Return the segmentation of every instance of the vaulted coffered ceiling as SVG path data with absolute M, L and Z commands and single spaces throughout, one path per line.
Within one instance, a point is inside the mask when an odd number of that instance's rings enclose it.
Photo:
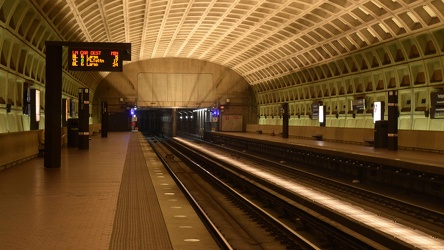
M 9 15 L 13 22 L 26 24 L 23 33 L 32 32 L 43 32 L 47 36 L 41 39 L 93 42 L 124 42 L 132 44 L 132 61 L 169 57 L 191 58 L 208 61 L 231 68 L 241 75 L 252 85 L 288 74 L 310 66 L 327 62 L 344 55 L 415 33 L 443 25 L 444 5 L 443 0 L 268 0 L 64 0 L 31 0 L 26 4 L 22 1 L 0 0 L 13 13 L 3 10 L 3 15 Z M 39 25 L 35 22 L 37 14 L 41 16 L 50 24 L 52 31 L 38 29 Z M 23 35 L 31 39 L 35 35 Z

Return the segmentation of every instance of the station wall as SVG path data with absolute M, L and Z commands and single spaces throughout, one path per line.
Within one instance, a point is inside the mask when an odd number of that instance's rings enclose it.
M 29 116 L 23 112 L 27 104 L 26 93 L 29 89 L 36 89 L 40 90 L 40 109 L 43 118 L 39 124 L 40 129 L 44 128 L 46 69 L 45 64 L 45 40 L 60 40 L 59 36 L 53 26 L 47 23 L 44 17 L 31 6 L 26 7 L 25 2 L 7 1 L 0 9 L 0 133 L 25 131 L 29 130 Z M 67 56 L 64 56 L 63 69 L 62 92 L 63 98 L 77 102 L 78 96 L 78 89 L 86 87 L 92 89 L 87 83 L 95 78 L 88 72 L 67 72 Z M 17 7 L 16 10 L 20 12 L 13 15 L 12 7 Z M 73 110 L 73 117 L 77 117 L 76 110 Z M 93 89 L 90 95 L 94 95 Z M 67 48 L 64 52 L 66 55 Z
M 289 75 L 252 86 L 256 94 L 258 102 L 258 124 L 276 125 L 281 123 L 281 103 L 290 103 L 290 126 L 319 126 L 318 122 L 309 119 L 312 102 L 322 102 L 326 107 L 327 119 L 326 126 L 352 128 L 372 128 L 373 101 L 383 101 L 388 104 L 387 98 L 389 90 L 398 90 L 399 119 L 398 124 L 400 130 L 419 130 L 444 131 L 444 119 L 430 119 L 430 93 L 444 91 L 443 71 L 444 67 L 444 28 L 439 28 L 420 33 L 354 53 L 344 57 L 336 58 L 321 65 L 302 69 Z M 366 100 L 366 109 L 362 112 L 352 112 L 349 101 L 362 98 Z M 388 109 L 386 105 L 386 115 Z M 273 87 L 268 88 L 264 85 Z

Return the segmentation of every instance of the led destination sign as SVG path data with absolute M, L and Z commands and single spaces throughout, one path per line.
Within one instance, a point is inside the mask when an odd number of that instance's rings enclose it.
M 68 48 L 69 58 L 69 65 L 68 69 L 75 71 L 116 71 L 121 72 L 123 68 L 122 63 L 121 51 L 116 49 L 106 49 L 72 48 Z

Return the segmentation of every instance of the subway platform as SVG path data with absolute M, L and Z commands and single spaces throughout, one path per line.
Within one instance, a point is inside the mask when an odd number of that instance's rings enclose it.
M 358 144 L 331 142 L 333 141 L 313 140 L 303 139 L 292 137 L 288 138 L 284 138 L 280 135 L 272 136 L 268 134 L 249 133 L 241 132 L 216 132 L 222 135 L 260 141 L 264 141 L 283 145 L 290 145 L 316 152 L 327 152 L 334 155 L 348 157 L 364 159 L 371 159 L 377 162 L 385 163 L 389 163 L 393 165 L 434 174 L 444 175 L 443 153 L 401 149 L 393 150 L 389 150 L 386 148 L 375 148 L 372 146 Z
M 253 142 L 252 146 L 263 147 L 267 145 L 278 148 L 292 148 L 296 150 L 306 151 L 323 154 L 329 156 L 368 162 L 372 164 L 370 169 L 361 172 L 357 171 L 347 170 L 349 167 L 345 165 L 336 166 L 336 171 L 342 171 L 345 177 L 339 178 L 343 181 L 352 183 L 360 177 L 365 179 L 360 185 L 385 194 L 403 199 L 413 204 L 420 204 L 436 211 L 443 211 L 441 199 L 443 195 L 442 182 L 442 177 L 444 174 L 443 153 L 401 149 L 395 150 L 390 150 L 386 148 L 376 148 L 372 146 L 359 144 L 343 143 L 322 140 L 294 138 L 296 137 L 284 138 L 278 135 L 238 132 L 214 132 L 214 135 Z M 384 167 L 379 170 L 373 171 L 378 168 L 378 164 L 382 164 L 390 167 Z M 390 187 L 399 187 L 399 189 L 389 188 Z M 360 172 L 362 176 L 355 174 Z M 424 198 L 419 201 L 418 197 Z M 378 185 L 382 183 L 385 185 Z
M 90 141 L 90 150 L 62 147 L 62 167 L 55 169 L 44 169 L 43 158 L 36 158 L 0 172 L 0 249 L 185 249 L 218 249 L 216 244 L 189 203 L 156 156 L 140 132 L 114 132 L 103 138 L 94 135 Z

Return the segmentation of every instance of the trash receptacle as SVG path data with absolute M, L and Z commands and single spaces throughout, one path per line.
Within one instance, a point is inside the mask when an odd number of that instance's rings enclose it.
M 70 118 L 67 123 L 68 147 L 78 147 L 78 136 L 79 122 L 78 118 Z
M 388 136 L 388 121 L 381 120 L 375 122 L 374 139 L 374 147 L 377 148 L 387 148 Z

